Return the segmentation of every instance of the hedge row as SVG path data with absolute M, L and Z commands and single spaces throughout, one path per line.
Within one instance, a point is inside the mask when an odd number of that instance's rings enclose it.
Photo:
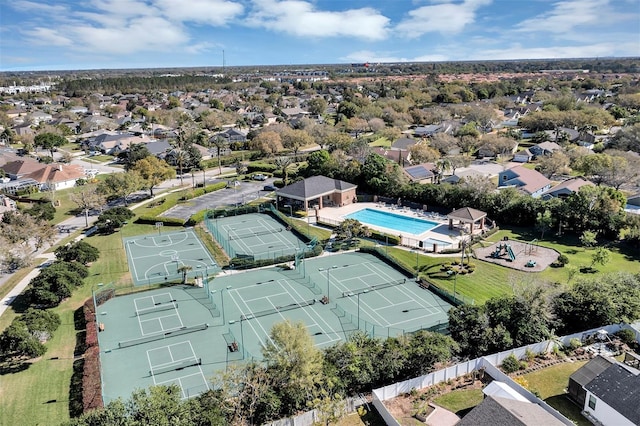
M 82 381 L 82 395 L 83 413 L 103 406 L 101 387 L 100 363 L 99 356 L 100 350 L 98 343 L 97 329 L 95 319 L 95 311 L 92 299 L 88 299 L 83 306 L 83 311 L 86 331 L 84 359 Z
M 249 173 L 262 172 L 273 173 L 279 168 L 275 165 L 270 163 L 260 162 L 252 162 L 254 163 L 249 163 L 247 167 L 247 172 Z
M 392 267 L 400 270 L 408 276 L 410 277 L 418 274 L 414 267 L 412 267 L 401 262 L 397 259 L 389 255 L 384 251 L 378 247 L 361 247 L 359 250 L 360 252 L 369 253 L 374 255 Z
M 226 188 L 227 184 L 226 182 L 219 182 L 214 184 L 208 185 L 203 188 L 200 188 L 189 191 L 187 191 L 181 199 L 183 200 L 187 200 L 202 196 L 208 193 L 220 190 L 221 189 Z
M 182 219 L 166 217 L 153 216 L 141 215 L 136 221 L 136 223 L 143 224 L 154 224 L 160 222 L 167 226 L 184 226 L 186 221 Z
M 387 243 L 391 245 L 399 245 L 401 242 L 401 237 L 396 235 L 388 234 L 378 231 L 370 229 L 370 238 L 382 242 Z

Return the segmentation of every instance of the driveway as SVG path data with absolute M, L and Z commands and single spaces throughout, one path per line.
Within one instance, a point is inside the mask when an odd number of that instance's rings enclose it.
M 233 206 L 247 203 L 258 198 L 263 197 L 271 192 L 262 190 L 265 185 L 272 185 L 275 180 L 274 178 L 270 178 L 264 181 L 236 181 L 240 184 L 236 186 L 230 186 L 225 189 L 215 191 L 193 199 L 186 203 L 175 206 L 163 213 L 161 216 L 181 219 L 186 220 L 194 214 L 201 210 L 222 207 Z M 211 182 L 212 183 L 223 181 L 218 179 Z

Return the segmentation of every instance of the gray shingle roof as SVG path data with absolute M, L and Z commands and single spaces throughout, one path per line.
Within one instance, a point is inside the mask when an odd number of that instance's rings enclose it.
M 548 426 L 565 425 L 537 404 L 498 397 L 487 396 L 482 403 L 477 406 L 466 415 L 462 419 L 456 426 L 512 426 L 516 425 L 537 426 L 543 425 Z
M 598 355 L 582 367 L 570 375 L 570 379 L 582 386 L 586 385 L 615 362 L 614 360 Z
M 454 219 L 471 220 L 475 221 L 487 216 L 486 212 L 467 207 L 463 207 L 448 214 L 447 216 Z
M 617 363 L 610 366 L 585 386 L 585 388 L 618 412 L 620 414 L 635 424 L 640 424 L 640 376 L 633 373 L 629 368 Z
M 356 188 L 357 186 L 348 182 L 343 181 L 322 176 L 314 176 L 294 183 L 284 187 L 276 191 L 277 195 L 302 199 L 311 199 L 316 198 L 322 195 L 328 194 L 336 191 L 341 192 L 351 189 Z

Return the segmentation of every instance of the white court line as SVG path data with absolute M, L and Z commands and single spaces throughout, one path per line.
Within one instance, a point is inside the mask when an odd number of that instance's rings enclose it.
M 182 379 L 185 379 L 189 377 L 196 376 L 200 376 L 207 390 L 210 390 L 210 388 L 203 373 L 201 367 L 199 373 L 193 373 L 188 375 L 184 375 L 176 378 L 160 382 L 157 382 L 157 385 L 161 385 L 167 383 L 174 383 L 177 381 L 180 388 L 181 388 L 183 397 L 181 399 L 186 399 L 190 397 L 194 397 L 198 395 L 191 395 L 187 396 L 185 390 L 186 392 L 186 388 L 182 385 Z
M 252 324 L 250 320 L 245 320 L 247 323 L 249 325 L 260 342 L 262 346 L 266 346 L 264 341 L 258 333 Z M 237 302 L 231 293 L 232 290 L 228 290 L 227 294 L 228 293 L 241 314 L 241 315 L 245 315 L 239 304 Z M 273 342 L 268 334 L 266 334 L 266 336 L 273 344 Z M 260 323 L 259 321 L 258 323 L 264 332 L 266 333 L 266 332 Z M 245 301 L 244 305 L 248 310 L 249 308 Z M 244 303 L 244 298 L 243 300 L 241 296 L 241 299 Z
M 406 297 L 411 298 L 414 300 L 421 300 L 419 304 L 427 310 L 434 313 L 431 314 L 433 315 L 440 313 L 443 309 L 439 306 L 435 306 L 428 300 L 424 298 L 421 292 L 416 292 L 410 291 L 407 287 L 399 286 L 398 290 L 403 293 Z
M 328 336 L 327 332 L 320 324 L 316 323 L 316 318 L 313 318 L 309 312 L 305 309 L 303 309 L 304 314 L 320 328 L 325 336 L 330 338 L 329 342 L 340 340 L 342 339 L 338 337 L 334 338 Z M 336 337 L 338 335 L 337 333 L 325 319 L 325 318 L 316 311 L 315 307 L 311 306 L 311 310 L 318 318 L 322 322 L 326 325 L 328 330 L 331 330 L 331 333 L 336 333 Z M 280 282 L 283 281 L 290 287 L 292 291 L 298 295 L 300 301 L 304 300 L 300 294 L 290 282 L 285 279 L 277 281 L 284 289 L 284 285 Z M 291 295 L 292 299 L 294 297 Z M 285 289 L 285 291 L 289 291 Z
M 258 300 L 262 300 L 266 298 L 267 297 L 278 296 L 286 294 L 290 294 L 285 290 L 284 292 L 278 293 L 274 293 L 267 295 L 269 296 L 264 296 L 248 299 L 242 299 L 246 302 L 252 302 Z
M 182 342 L 160 347 L 147 350 L 148 356 L 151 352 L 163 350 L 167 351 L 171 359 L 171 362 L 162 363 L 153 365 L 152 370 L 161 367 L 172 364 L 176 362 L 179 362 L 191 359 L 197 359 L 193 353 L 193 349 L 191 356 L 179 359 L 176 360 L 173 355 L 171 348 L 172 346 L 183 345 L 191 342 L 187 340 Z

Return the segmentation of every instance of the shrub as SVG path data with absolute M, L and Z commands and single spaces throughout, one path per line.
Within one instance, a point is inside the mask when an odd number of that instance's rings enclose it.
M 569 263 L 569 259 L 566 255 L 562 254 L 557 258 L 556 262 L 562 265 L 563 266 Z
M 99 359 L 99 347 L 95 346 L 90 348 L 89 347 L 85 353 L 82 386 L 83 411 L 86 412 L 103 406 L 101 391 L 100 364 Z
M 574 350 L 579 348 L 582 346 L 582 342 L 577 338 L 571 338 L 569 342 L 569 346 L 571 350 Z
M 525 352 L 525 357 L 527 361 L 531 361 L 535 358 L 536 354 L 531 350 L 527 348 Z
M 630 346 L 634 346 L 637 342 L 636 341 L 635 333 L 632 330 L 628 329 L 622 329 L 615 333 L 615 334 L 622 342 Z
M 519 360 L 516 358 L 514 354 L 511 354 L 504 359 L 501 366 L 502 370 L 507 374 L 516 372 L 517 371 L 521 368 L 521 364 Z

